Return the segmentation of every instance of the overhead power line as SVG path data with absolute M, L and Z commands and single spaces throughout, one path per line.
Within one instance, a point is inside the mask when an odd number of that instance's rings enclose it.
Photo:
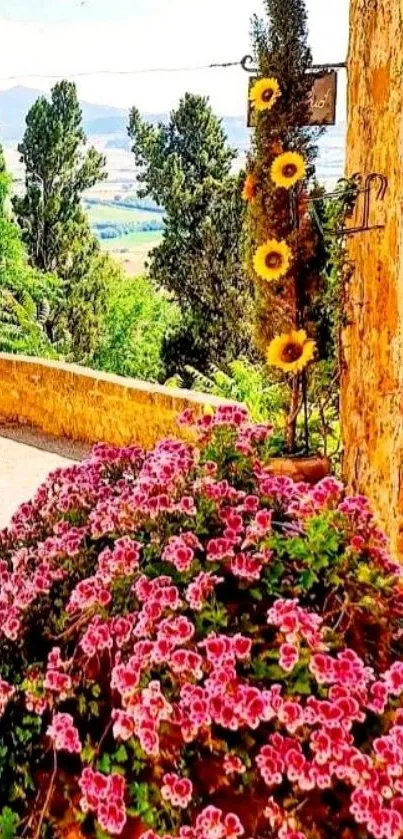
M 28 72 L 24 74 L 12 75 L 0 77 L 0 82 L 15 81 L 22 81 L 28 78 L 32 78 L 40 80 L 50 80 L 68 78 L 77 78 L 99 76 L 131 76 L 153 74 L 160 74 L 192 72 L 239 67 L 249 73 L 254 73 L 258 70 L 254 65 L 254 61 L 251 55 L 246 55 L 240 60 L 235 61 L 215 62 L 207 64 L 175 67 L 160 67 L 138 68 L 131 70 L 116 70 L 100 69 L 59 74 L 44 74 L 33 72 Z M 333 69 L 337 70 L 346 68 L 346 62 L 340 62 L 338 63 L 329 63 L 312 65 L 310 69 L 316 71 Z
M 27 78 L 44 79 L 78 78 L 83 77 L 112 75 L 110 76 L 130 76 L 151 74 L 168 73 L 193 72 L 217 69 L 224 69 L 237 66 L 241 67 L 241 61 L 232 61 L 212 63 L 203 65 L 198 65 L 178 67 L 169 67 L 141 68 L 130 70 L 109 70 L 105 69 L 61 74 L 39 74 L 36 72 L 0 77 L 0 81 L 21 81 Z

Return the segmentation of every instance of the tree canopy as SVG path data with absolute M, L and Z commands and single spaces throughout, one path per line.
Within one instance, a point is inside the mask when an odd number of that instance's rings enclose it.
M 90 361 L 99 344 L 104 326 L 108 285 L 119 269 L 108 256 L 102 256 L 98 242 L 91 230 L 81 203 L 83 192 L 106 178 L 105 158 L 93 148 L 85 149 L 86 136 L 82 126 L 82 114 L 75 85 L 65 80 L 54 86 L 50 99 L 41 96 L 31 108 L 26 119 L 26 131 L 19 149 L 25 168 L 25 194 L 14 198 L 13 204 L 28 250 L 31 263 L 42 271 L 55 271 L 62 281 L 63 291 L 57 313 L 57 330 L 69 335 L 72 357 L 79 362 Z
M 105 169 L 105 158 L 92 147 L 85 151 L 86 138 L 82 125 L 82 114 L 74 84 L 65 80 L 56 84 L 51 93 L 51 98 L 39 97 L 28 113 L 24 137 L 18 148 L 25 167 L 25 194 L 14 198 L 13 204 L 31 260 L 41 270 L 63 270 L 72 240 L 77 236 L 78 230 L 86 221 L 81 208 L 82 193 L 107 177 Z
M 150 195 L 157 204 L 165 209 L 165 227 L 162 242 L 151 254 L 150 275 L 159 284 L 174 293 L 180 304 L 185 317 L 180 331 L 167 348 L 168 357 L 172 354 L 172 364 L 180 369 L 183 363 L 192 363 L 205 368 L 213 361 L 222 363 L 250 346 L 250 331 L 248 327 L 251 297 L 251 286 L 242 266 L 242 224 L 244 215 L 239 178 L 230 173 L 235 154 L 228 145 L 222 123 L 214 114 L 206 98 L 187 93 L 175 111 L 171 113 L 168 124 L 149 125 L 143 121 L 137 109 L 131 111 L 129 128 L 136 164 L 139 170 L 140 196 Z
M 35 355 L 54 355 L 55 349 L 50 334 L 54 313 L 57 306 L 60 292 L 60 283 L 54 275 L 46 274 L 30 267 L 18 227 L 11 218 L 7 209 L 11 179 L 6 170 L 3 152 L 0 146 L 0 347 L 1 351 L 18 352 Z

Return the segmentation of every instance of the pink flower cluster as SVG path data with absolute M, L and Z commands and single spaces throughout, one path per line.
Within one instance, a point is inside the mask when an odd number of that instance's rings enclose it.
M 227 775 L 239 774 L 243 775 L 246 771 L 246 767 L 240 758 L 236 755 L 229 753 L 224 756 L 224 770 Z
M 227 664 L 234 665 L 237 660 L 243 661 L 251 657 L 252 642 L 250 638 L 244 637 L 239 633 L 233 636 L 210 634 L 205 641 L 199 642 L 199 647 L 204 648 L 206 653 L 207 660 L 211 665 L 221 667 Z
M 281 644 L 279 652 L 279 663 L 283 670 L 288 673 L 293 671 L 300 658 L 300 645 L 306 643 L 310 649 L 320 649 L 324 648 L 321 629 L 322 621 L 320 617 L 314 614 L 310 614 L 300 607 L 298 601 L 294 600 L 279 600 L 275 602 L 268 612 L 268 623 L 276 626 L 285 637 L 285 641 Z
M 230 812 L 224 816 L 223 812 L 218 808 L 211 805 L 207 807 L 197 816 L 195 824 L 195 834 L 196 838 L 205 839 L 237 839 L 245 833 L 244 829 L 238 816 Z
M 26 548 L 16 552 L 13 561 L 13 566 L 11 571 L 7 562 L 0 559 L 0 635 L 2 634 L 11 641 L 16 641 L 20 633 L 24 615 L 33 602 L 39 597 L 48 594 L 51 590 L 54 583 L 63 578 L 63 573 L 59 567 L 53 566 L 50 560 L 41 559 L 35 562 Z
M 163 559 L 168 562 L 172 563 L 178 572 L 185 573 L 190 570 L 195 554 L 195 549 L 202 550 L 202 546 L 199 541 L 191 531 L 177 536 L 171 537 L 163 553 Z
M 50 735 L 55 751 L 75 755 L 74 764 L 90 755 L 122 753 L 121 775 L 101 773 L 86 765 L 80 777 L 81 811 L 95 815 L 98 828 L 112 836 L 123 833 L 133 804 L 132 781 L 151 784 L 158 825 L 171 813 L 179 839 L 237 839 L 250 833 L 246 814 L 226 811 L 223 801 L 230 788 L 242 806 L 245 789 L 265 791 L 259 833 L 278 839 L 328 839 L 327 829 L 318 824 L 322 791 L 342 789 L 345 818 L 375 839 L 401 839 L 403 832 L 403 659 L 380 664 L 373 638 L 368 653 L 365 636 L 354 650 L 355 623 L 347 643 L 340 626 L 345 617 L 338 591 L 331 607 L 312 590 L 305 591 L 300 583 L 304 559 L 291 560 L 285 545 L 289 535 L 304 542 L 310 522 L 318 515 L 340 534 L 340 568 L 347 568 L 345 585 L 362 578 L 380 579 L 379 613 L 390 622 L 390 637 L 400 651 L 402 603 L 401 572 L 392 561 L 364 498 L 343 498 L 342 484 L 329 477 L 314 487 L 273 476 L 258 455 L 272 429 L 250 423 L 242 406 L 225 406 L 197 421 L 202 448 L 175 440 L 162 441 L 152 452 L 99 445 L 88 462 L 53 473 L 32 502 L 20 508 L 0 544 L 0 641 L 27 654 L 25 618 L 37 613 L 38 653 L 14 684 L 0 664 L 0 713 L 9 713 L 9 704 L 23 699 L 30 710 L 42 715 L 42 732 Z M 219 767 L 218 778 L 205 779 L 198 768 L 204 759 Z M 217 439 L 230 447 L 231 457 L 212 460 Z M 359 616 L 367 609 L 360 590 L 357 599 Z M 315 802 L 305 821 L 306 802 Z M 92 696 L 82 713 L 82 696 Z M 318 571 L 323 591 L 329 583 Z M 346 597 L 345 610 L 356 605 Z M 49 636 L 59 645 L 49 649 Z M 145 839 L 158 838 L 150 830 Z
M 352 789 L 350 810 L 358 824 L 363 824 L 375 839 L 399 839 L 403 830 L 403 786 L 401 769 L 403 757 L 403 711 L 399 709 L 395 715 L 395 720 L 387 735 L 374 740 L 372 754 L 363 753 L 354 743 L 352 731 L 354 725 L 365 721 L 368 710 L 383 714 L 389 697 L 403 697 L 403 665 L 398 661 L 377 680 L 372 669 L 364 664 L 353 650 L 345 649 L 334 657 L 322 653 L 312 656 L 309 666 L 320 684 L 332 685 L 325 700 L 309 696 L 304 706 L 300 701 L 278 701 L 276 712 L 278 719 L 291 735 L 308 727 L 312 730 L 308 741 L 313 758 L 308 758 L 302 747 L 299 737 L 283 736 L 279 733 L 272 734 L 257 758 L 257 763 L 265 783 L 272 789 L 282 783 L 285 777 L 302 791 L 330 788 L 337 780 L 349 783 Z
M 63 662 L 61 656 L 61 651 L 59 647 L 54 647 L 50 653 L 48 659 L 48 663 L 44 683 L 44 688 L 48 691 L 57 694 L 58 698 L 63 701 L 70 693 L 73 685 L 71 677 L 66 671 L 71 662 Z
M 164 800 L 169 802 L 174 807 L 178 807 L 183 809 L 187 808 L 192 798 L 193 786 L 191 781 L 187 778 L 180 777 L 174 773 L 168 773 L 164 775 L 162 780 L 161 795 Z
M 151 757 L 157 757 L 160 752 L 160 739 L 159 735 L 161 723 L 170 719 L 174 710 L 163 694 L 160 683 L 156 681 L 150 681 L 147 687 L 135 693 L 132 689 L 122 694 L 122 702 L 124 710 L 116 709 L 112 710 L 113 732 L 116 739 L 125 741 L 136 735 L 144 752 Z M 116 685 L 118 690 L 126 687 L 126 681 L 123 686 L 119 680 L 120 672 L 112 683 Z
M 129 537 L 123 537 L 116 540 L 112 550 L 108 548 L 99 555 L 97 576 L 103 583 L 108 584 L 117 577 L 130 577 L 137 571 L 140 561 L 140 551 L 141 545 L 133 540 Z
M 13 685 L 11 685 L 3 679 L 0 679 L 0 718 L 3 713 L 5 709 L 11 698 L 15 695 L 16 691 Z
M 269 624 L 276 626 L 285 636 L 287 643 L 298 643 L 304 640 L 311 649 L 315 649 L 320 648 L 323 643 L 322 629 L 321 629 L 323 621 L 320 616 L 308 611 L 300 606 L 298 600 L 290 600 L 278 599 L 273 605 L 268 612 L 267 619 Z
M 182 826 L 179 831 L 178 839 L 238 839 L 246 833 L 238 816 L 231 812 L 224 814 L 220 808 L 211 805 L 204 808 L 197 816 L 195 822 L 194 827 Z M 159 835 L 150 830 L 141 834 L 140 839 L 160 839 Z M 169 834 L 160 838 L 162 839 L 173 839 Z
M 93 607 L 99 606 L 104 607 L 108 606 L 111 601 L 111 593 L 105 586 L 99 577 L 93 576 L 79 582 L 73 591 L 69 602 L 65 610 L 69 613 L 73 613 L 81 611 L 89 610 Z
M 125 826 L 127 818 L 125 803 L 125 780 L 121 775 L 113 774 L 107 776 L 87 766 L 83 770 L 79 782 L 80 789 L 82 794 L 80 805 L 84 813 L 91 811 L 95 813 L 101 828 L 114 836 L 121 834 Z
M 56 713 L 53 717 L 52 724 L 47 728 L 47 733 L 52 739 L 54 747 L 56 751 L 66 751 L 70 753 L 80 753 L 82 748 L 78 732 L 74 724 L 73 718 L 70 714 L 64 713 Z
M 253 455 L 257 443 L 263 443 L 273 432 L 273 426 L 269 424 L 254 424 L 249 421 L 248 412 L 244 405 L 226 405 L 220 406 L 212 413 L 205 414 L 202 418 L 196 419 L 193 410 L 185 410 L 179 418 L 179 424 L 185 426 L 192 426 L 199 431 L 200 440 L 204 445 L 209 441 L 216 430 L 222 428 L 227 428 L 235 430 L 234 449 L 245 456 Z
M 202 610 L 209 595 L 213 593 L 217 585 L 223 582 L 223 578 L 212 574 L 209 572 L 200 572 L 188 586 L 186 590 L 185 597 L 191 609 L 197 612 Z

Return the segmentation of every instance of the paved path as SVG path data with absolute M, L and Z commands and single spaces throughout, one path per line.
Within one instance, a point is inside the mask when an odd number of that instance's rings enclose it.
M 21 503 L 30 499 L 50 471 L 80 459 L 86 454 L 88 447 L 72 444 L 65 441 L 52 440 L 32 430 L 9 425 L 5 426 L 0 426 L 0 529 L 8 524 L 12 515 Z

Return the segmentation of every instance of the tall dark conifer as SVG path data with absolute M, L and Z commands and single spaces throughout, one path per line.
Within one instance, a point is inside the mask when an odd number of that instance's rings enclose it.
M 257 301 L 257 339 L 260 349 L 265 352 L 271 340 L 278 334 L 302 326 L 309 327 L 312 303 L 318 289 L 323 256 L 317 233 L 309 212 L 307 187 L 298 184 L 292 189 L 278 188 L 271 178 L 271 167 L 277 156 L 285 152 L 297 152 L 305 159 L 307 179 L 314 177 L 318 129 L 307 126 L 310 111 L 309 94 L 312 84 L 309 73 L 312 62 L 308 41 L 307 13 L 304 0 L 266 0 L 267 22 L 255 16 L 252 21 L 252 42 L 258 77 L 277 79 L 281 93 L 270 110 L 254 111 L 252 149 L 248 163 L 248 172 L 256 182 L 255 196 L 248 204 L 247 231 L 247 255 L 250 272 L 255 284 Z M 257 248 L 271 239 L 284 240 L 292 251 L 292 262 L 289 272 L 278 281 L 268 282 L 258 277 L 254 269 L 253 261 Z M 293 399 L 290 415 L 294 416 L 301 397 L 298 388 L 298 383 L 295 377 L 292 383 Z M 295 420 L 288 436 L 291 449 L 295 444 Z
M 105 159 L 94 147 L 86 148 L 87 139 L 82 124 L 82 114 L 75 85 L 65 79 L 54 86 L 49 98 L 40 96 L 27 114 L 24 137 L 18 148 L 25 168 L 25 194 L 14 196 L 13 203 L 15 212 L 32 265 L 41 271 L 55 272 L 63 282 L 63 292 L 57 317 L 58 331 L 70 336 L 73 360 L 83 362 L 90 361 L 100 342 L 107 303 L 107 293 L 110 279 L 116 275 L 117 268 L 106 255 L 102 254 L 97 240 L 92 232 L 82 204 L 83 193 L 107 177 Z
M 236 356 L 250 353 L 253 309 L 250 278 L 246 274 L 243 263 L 242 236 L 244 213 L 239 176 L 231 173 L 232 163 L 236 155 L 228 144 L 222 123 L 214 114 L 207 98 L 186 93 L 177 109 L 172 112 L 166 125 L 161 122 L 156 128 L 144 122 L 136 108 L 131 111 L 129 130 L 138 171 L 139 195 L 152 197 L 165 211 L 165 225 L 161 244 L 151 252 L 150 275 L 160 285 L 176 296 L 183 314 L 183 326 L 168 340 L 165 350 L 165 360 L 170 373 L 179 372 L 186 377 L 186 366 L 190 364 L 203 372 L 209 372 L 211 363 L 223 367 Z

